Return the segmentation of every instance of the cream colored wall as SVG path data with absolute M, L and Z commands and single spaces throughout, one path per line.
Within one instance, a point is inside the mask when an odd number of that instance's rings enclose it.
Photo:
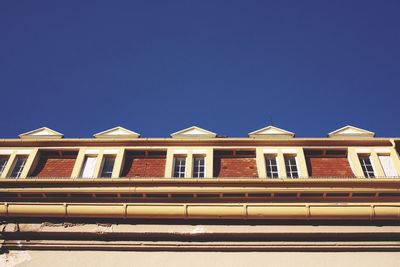
M 399 253 L 395 251 L 370 251 L 366 252 L 354 251 L 350 250 L 346 252 L 336 252 L 316 251 L 312 252 L 260 251 L 235 252 L 175 251 L 54 251 L 16 250 L 0 255 L 0 265 L 3 263 L 5 267 L 18 266 L 22 267 L 27 266 L 32 267 L 55 266 L 64 267 L 78 266 L 95 267 L 118 266 L 124 267 L 126 266 L 145 267 L 152 266 L 175 267 L 185 266 L 198 267 L 221 267 L 225 266 L 236 267 L 296 267 L 300 266 L 319 267 L 323 266 L 338 267 L 351 267 L 355 266 L 372 267 L 382 266 L 389 267 L 398 267 L 400 263 Z

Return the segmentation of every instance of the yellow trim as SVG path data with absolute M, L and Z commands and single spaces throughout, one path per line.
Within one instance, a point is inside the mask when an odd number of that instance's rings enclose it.
M 28 176 L 29 172 L 34 164 L 33 164 L 35 160 L 38 156 L 39 152 L 38 154 L 39 149 L 37 148 L 33 148 L 31 153 L 29 154 L 26 162 L 22 172 L 20 176 L 20 178 L 26 178 Z
M 16 150 L 14 150 L 10 155 L 7 163 L 3 172 L 1 176 L 1 178 L 5 178 L 10 176 L 11 174 L 12 169 L 15 163 L 16 154 Z
M 360 162 L 358 156 L 358 154 L 355 147 L 349 147 L 348 150 L 348 159 L 351 167 L 355 176 L 361 178 L 361 177 L 365 178 Z
M 385 177 L 385 174 L 379 159 L 377 153 L 373 151 L 370 155 L 370 159 L 374 169 L 375 176 L 378 177 Z
M 120 177 L 124 163 L 125 149 L 123 148 L 119 148 L 115 159 L 114 166 L 112 174 L 112 178 L 116 178 Z
M 141 204 L 123 203 L 28 203 L 21 202 L 16 203 L 11 202 L 9 203 L 0 203 L 0 215 L 8 217 L 52 217 L 85 218 L 91 217 L 96 218 L 168 218 L 191 219 L 252 219 L 275 220 L 279 219 L 302 220 L 396 220 L 400 219 L 400 203 L 354 203 L 343 205 L 339 205 L 335 203 L 267 203 L 263 204 L 255 203 L 242 203 L 230 204 L 220 203 L 216 204 L 198 203 L 178 203 L 174 204 L 158 203 L 145 203 Z

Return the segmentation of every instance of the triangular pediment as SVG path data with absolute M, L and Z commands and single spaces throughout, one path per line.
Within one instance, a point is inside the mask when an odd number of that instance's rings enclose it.
M 292 138 L 296 135 L 294 133 L 274 126 L 268 126 L 263 128 L 252 132 L 247 135 L 252 138 Z
M 328 136 L 331 137 L 374 137 L 376 133 L 349 125 L 344 127 L 343 127 L 334 131 L 329 133 Z
M 212 138 L 216 137 L 217 134 L 213 132 L 206 130 L 196 126 L 192 126 L 192 127 L 187 128 L 177 132 L 171 134 L 171 137 L 174 138 Z
M 63 134 L 46 127 L 42 127 L 25 133 L 20 134 L 19 137 L 22 139 L 58 139 L 63 138 L 64 135 Z
M 119 126 L 113 128 L 94 134 L 95 139 L 96 138 L 137 138 L 141 135 L 140 134 Z

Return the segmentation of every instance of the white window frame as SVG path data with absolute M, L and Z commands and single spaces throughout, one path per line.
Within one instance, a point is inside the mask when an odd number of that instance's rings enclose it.
M 365 178 L 376 178 L 376 172 L 374 167 L 372 163 L 371 156 L 370 154 L 358 154 L 358 159 L 360 163 L 363 174 Z M 368 158 L 369 162 L 370 167 L 371 166 L 372 170 L 372 176 L 371 173 L 370 175 L 371 171 L 368 171 L 367 166 L 367 164 L 361 160 L 363 158 Z M 365 167 L 365 171 L 364 169 Z
M 186 177 L 187 165 L 187 156 L 185 155 L 174 155 L 173 166 L 172 173 L 172 177 L 175 178 L 184 178 Z M 178 159 L 181 160 L 183 159 L 184 161 L 184 165 L 180 164 L 179 167 L 180 170 L 176 173 L 178 173 L 178 176 L 175 176 L 175 168 Z M 184 168 L 183 173 L 181 169 L 181 168 L 183 167 Z M 184 176 L 181 176 L 182 175 Z
M 285 154 L 284 157 L 285 169 L 287 178 L 296 179 L 298 179 L 300 177 L 298 164 L 297 155 L 287 154 Z M 286 163 L 286 159 L 288 158 L 293 158 L 295 162 L 296 171 L 297 175 L 296 177 L 293 176 L 294 170 L 293 172 L 292 167 L 294 165 L 289 165 L 290 169 L 288 173 L 288 165 Z
M 193 155 L 193 160 L 192 173 L 192 177 L 195 178 L 205 178 L 206 174 L 206 156 L 204 155 Z M 197 167 L 196 164 L 196 159 L 198 158 L 202 158 L 203 162 L 203 166 L 202 167 L 204 168 L 203 172 L 203 176 L 201 177 L 195 175 L 195 168 Z M 202 165 L 198 166 L 200 168 L 201 166 Z M 201 173 L 199 170 L 198 173 Z
M 267 178 L 274 179 L 279 178 L 279 174 L 280 172 L 279 168 L 278 159 L 276 154 L 264 154 L 265 167 L 266 175 Z M 268 167 L 270 167 L 270 168 L 275 165 L 273 165 L 269 164 L 268 160 L 273 160 L 271 159 L 275 160 L 275 164 L 277 169 L 276 172 L 271 170 L 271 176 L 268 175 Z M 276 176 L 273 175 L 276 174 Z

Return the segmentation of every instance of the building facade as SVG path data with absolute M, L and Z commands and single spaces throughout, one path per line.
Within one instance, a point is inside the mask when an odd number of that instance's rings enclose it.
M 106 255 L 121 266 L 129 266 L 132 259 L 143 259 L 143 265 L 150 264 L 147 253 L 169 252 L 171 265 L 186 265 L 180 258 L 182 253 L 197 252 L 205 253 L 205 259 L 219 259 L 217 266 L 240 263 L 239 253 L 250 253 L 242 265 L 262 266 L 266 257 L 277 267 L 282 254 L 296 253 L 299 260 L 309 254 L 316 258 L 314 265 L 318 266 L 334 252 L 369 252 L 364 265 L 374 264 L 385 256 L 387 266 L 400 262 L 397 252 L 400 247 L 400 230 L 398 223 L 400 216 L 400 138 L 377 138 L 373 132 L 348 125 L 330 133 L 327 138 L 296 138 L 294 133 L 270 125 L 250 133 L 247 138 L 226 138 L 204 129 L 194 126 L 171 134 L 170 138 L 143 138 L 137 133 L 118 126 L 96 134 L 91 138 L 79 139 L 63 138 L 63 134 L 45 127 L 20 135 L 18 139 L 0 139 L 0 215 L 2 219 L 1 246 L 2 260 L 11 265 L 20 262 L 29 266 L 41 265 L 50 258 L 60 259 L 59 253 L 66 253 L 69 260 L 60 261 L 59 266 L 71 265 L 69 254 L 89 259 L 81 264 L 97 266 L 106 263 L 99 255 Z M 348 259 L 338 257 L 336 253 L 336 263 L 342 265 Z M 114 254 L 118 251 L 130 251 L 130 254 Z M 313 252 L 328 253 L 322 258 Z

